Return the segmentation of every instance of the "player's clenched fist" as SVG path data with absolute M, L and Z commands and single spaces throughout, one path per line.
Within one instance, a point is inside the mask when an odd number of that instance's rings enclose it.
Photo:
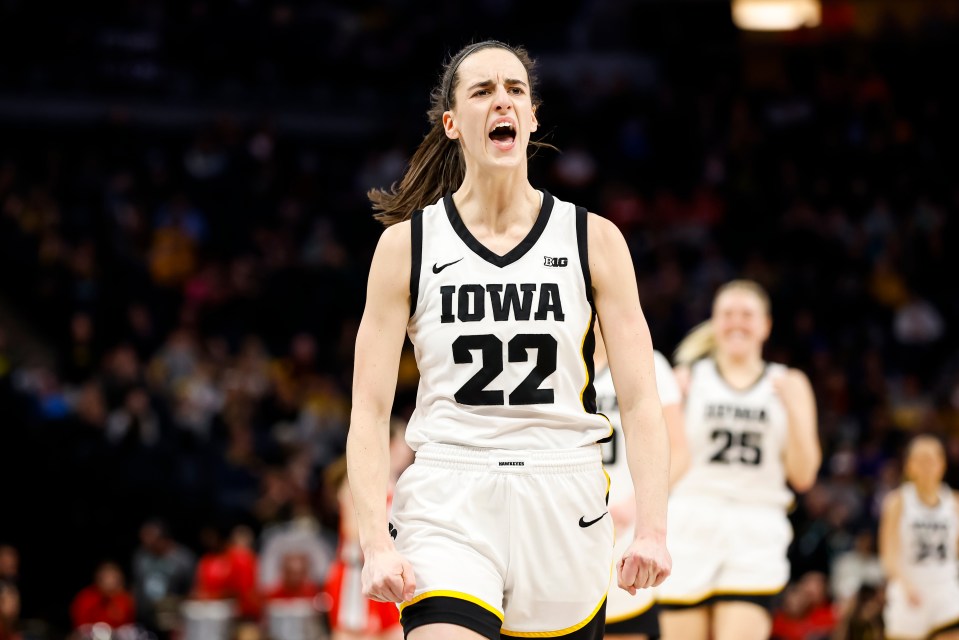
M 362 574 L 362 591 L 365 596 L 375 601 L 396 602 L 403 602 L 412 599 L 415 591 L 415 580 L 411 565 L 395 549 L 389 549 L 366 554 Z
M 635 595 L 637 589 L 653 587 L 660 584 L 670 575 L 672 563 L 664 540 L 656 540 L 648 538 L 636 538 L 624 554 L 618 565 L 618 581 L 619 587 L 628 591 L 631 595 Z

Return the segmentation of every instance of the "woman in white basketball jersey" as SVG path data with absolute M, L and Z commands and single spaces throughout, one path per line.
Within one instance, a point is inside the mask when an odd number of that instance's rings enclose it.
M 430 128 L 397 188 L 369 194 L 385 229 L 372 260 L 366 306 L 357 337 L 351 425 L 347 448 L 349 474 L 364 558 L 363 589 L 372 598 L 400 603 L 403 628 L 410 640 L 518 637 L 602 638 L 613 540 L 599 441 L 610 435 L 610 423 L 595 411 L 592 353 L 595 318 L 603 325 L 611 367 L 623 391 L 619 399 L 636 496 L 637 525 L 633 540 L 618 565 L 619 586 L 630 591 L 660 584 L 672 564 L 665 546 L 668 438 L 656 389 L 650 336 L 640 305 L 631 258 L 623 237 L 612 223 L 529 185 L 526 155 L 538 125 L 532 62 L 525 51 L 493 40 L 467 46 L 450 59 L 432 96 Z M 405 335 L 412 341 L 420 376 L 417 404 L 405 435 L 417 458 L 397 482 L 388 526 L 386 508 L 388 423 Z
M 959 565 L 956 560 L 959 543 L 959 495 L 943 483 L 946 469 L 945 451 L 939 440 L 931 436 L 918 436 L 911 441 L 907 451 L 904 470 L 907 480 L 900 488 L 889 493 L 883 502 L 879 534 L 880 558 L 888 579 L 884 617 L 886 639 L 894 640 L 907 639 L 959 640 Z
M 771 330 L 770 302 L 764 290 L 753 281 L 735 280 L 720 287 L 714 299 L 711 319 L 690 333 L 676 351 L 677 375 L 685 393 L 684 416 L 691 465 L 672 489 L 669 501 L 669 547 L 676 560 L 672 577 L 657 591 L 663 640 L 758 640 L 770 637 L 772 597 L 783 589 L 790 575 L 786 553 L 793 534 L 785 512 L 793 497 L 786 483 L 801 492 L 813 486 L 820 462 L 815 402 L 810 383 L 803 372 L 763 360 L 763 346 Z
M 618 401 L 613 379 L 609 370 L 605 347 L 601 332 L 597 330 L 594 361 L 596 372 L 595 388 L 597 409 L 609 418 L 614 428 L 613 437 L 603 445 L 603 462 L 610 479 L 610 514 L 615 525 L 616 539 L 614 557 L 622 553 L 631 541 L 635 522 L 635 499 L 625 452 L 625 442 L 622 431 Z M 615 577 L 611 575 L 611 585 L 607 603 L 605 640 L 656 640 L 660 637 L 659 620 L 659 607 L 655 604 L 654 590 L 641 590 L 632 595 L 621 589 L 615 589 Z M 657 387 L 670 439 L 670 487 L 683 474 L 688 464 L 688 453 L 685 443 L 680 390 L 669 361 L 659 351 L 653 351 Z

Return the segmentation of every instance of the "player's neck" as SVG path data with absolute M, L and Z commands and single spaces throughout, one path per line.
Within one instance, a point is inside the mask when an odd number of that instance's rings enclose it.
M 914 482 L 917 495 L 921 502 L 929 506 L 937 506 L 939 499 L 939 483 L 926 483 L 920 484 Z
M 539 213 L 541 207 L 540 194 L 529 184 L 525 171 L 495 172 L 486 172 L 481 175 L 467 173 L 460 187 L 453 195 L 454 202 L 461 217 L 467 226 L 481 225 L 493 233 L 502 233 L 517 225 L 532 227 Z
M 737 388 L 747 388 L 756 382 L 762 374 L 765 368 L 765 364 L 760 354 L 753 354 L 742 357 L 734 357 L 721 353 L 716 353 L 714 357 L 719 373 L 727 383 Z

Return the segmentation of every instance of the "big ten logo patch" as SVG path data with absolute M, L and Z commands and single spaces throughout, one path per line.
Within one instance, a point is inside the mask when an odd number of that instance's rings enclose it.
M 568 266 L 568 258 L 564 257 L 550 257 L 546 256 L 544 259 L 544 266 L 549 267 L 564 267 Z

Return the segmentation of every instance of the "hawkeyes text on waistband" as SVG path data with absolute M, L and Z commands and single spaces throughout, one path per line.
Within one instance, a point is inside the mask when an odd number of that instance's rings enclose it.
M 473 448 L 442 444 L 429 443 L 421 446 L 416 453 L 416 463 L 453 469 L 476 470 L 487 469 L 507 472 L 546 473 L 581 471 L 597 468 L 602 464 L 601 448 L 597 444 L 575 449 L 551 450 L 513 450 Z

